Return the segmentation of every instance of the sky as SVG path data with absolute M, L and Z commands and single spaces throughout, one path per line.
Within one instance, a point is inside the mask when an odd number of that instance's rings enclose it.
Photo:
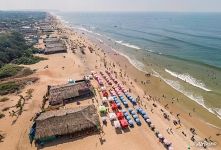
M 221 0 L 0 0 L 0 10 L 25 10 L 29 9 L 34 10 L 50 10 L 71 11 L 179 11 L 184 12 L 182 11 L 189 12 L 221 12 Z

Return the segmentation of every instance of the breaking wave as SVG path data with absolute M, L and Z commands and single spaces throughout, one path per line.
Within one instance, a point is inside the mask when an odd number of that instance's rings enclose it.
M 207 88 L 205 84 L 201 81 L 196 79 L 188 74 L 189 73 L 181 74 L 168 70 L 169 69 L 165 69 L 165 71 L 171 75 L 184 81 L 194 86 L 206 91 L 211 91 L 211 90 Z
M 124 56 L 127 60 L 128 58 L 128 60 L 134 67 L 143 72 L 145 72 L 143 68 L 144 68 L 145 65 L 141 62 L 137 60 L 133 59 L 132 60 L 129 56 L 122 53 L 112 48 L 112 50 L 120 55 Z
M 160 78 L 170 86 L 174 89 L 185 95 L 187 97 L 191 99 L 192 100 L 193 100 L 203 107 L 211 113 L 216 115 L 220 120 L 221 118 L 221 109 L 217 108 L 210 108 L 205 105 L 204 100 L 202 96 L 194 93 L 190 91 L 188 91 L 178 82 L 180 81 L 176 81 L 163 78 L 159 73 L 154 70 L 151 71 L 153 71 L 153 75 Z
M 123 41 L 115 41 L 115 42 L 120 44 L 124 46 L 126 46 L 130 48 L 134 48 L 135 49 L 140 50 L 141 48 L 135 45 L 133 45 L 129 43 L 123 43 Z

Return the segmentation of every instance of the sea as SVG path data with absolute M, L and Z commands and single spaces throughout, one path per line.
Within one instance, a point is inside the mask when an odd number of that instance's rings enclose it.
M 186 96 L 208 110 L 210 112 L 216 115 L 221 119 L 221 13 L 208 13 L 154 12 L 70 12 L 56 12 L 55 14 L 68 25 L 75 29 L 92 35 L 94 39 L 112 46 L 112 49 L 127 57 L 134 66 L 145 72 L 150 72 L 154 75 L 160 78 L 173 88 Z

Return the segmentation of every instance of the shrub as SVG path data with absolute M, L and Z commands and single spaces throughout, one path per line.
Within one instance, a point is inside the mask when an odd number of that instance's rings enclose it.
M 13 60 L 12 63 L 19 64 L 25 64 L 26 65 L 33 64 L 37 63 L 42 60 L 46 60 L 46 58 L 35 56 L 27 56 L 29 57 L 25 56 L 23 56 L 19 58 Z
M 4 83 L 0 84 L 0 95 L 4 95 L 10 93 L 12 93 L 19 90 L 19 84 L 18 84 L 14 82 L 6 82 L 8 83 Z
M 13 76 L 15 75 L 25 67 L 23 67 L 13 64 L 8 64 L 4 65 L 1 69 L 0 67 L 0 79 L 1 79 Z

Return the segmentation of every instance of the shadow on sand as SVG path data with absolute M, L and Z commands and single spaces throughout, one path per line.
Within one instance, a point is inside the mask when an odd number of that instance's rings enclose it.
M 40 150 L 47 147 L 51 147 L 57 145 L 66 143 L 71 142 L 78 140 L 84 139 L 86 137 L 95 135 L 99 135 L 99 132 L 93 132 L 95 133 L 91 133 L 78 136 L 74 136 L 68 135 L 70 136 L 65 136 L 59 137 L 52 141 L 44 143 L 44 145 L 35 144 L 35 145 L 37 148 L 37 150 Z M 102 145 L 106 140 L 105 139 L 101 139 L 99 138 Z

